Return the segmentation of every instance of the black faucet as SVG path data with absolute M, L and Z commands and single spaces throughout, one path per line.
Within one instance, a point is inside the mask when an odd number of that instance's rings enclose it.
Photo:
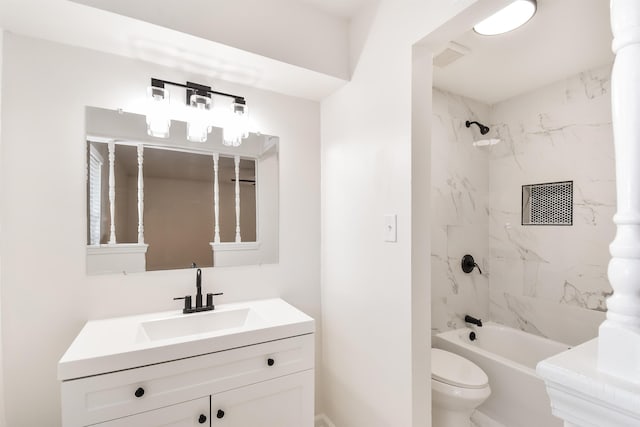
M 207 293 L 207 298 L 205 307 L 202 303 L 202 294 L 201 287 L 202 277 L 202 273 L 199 267 L 196 272 L 196 288 L 197 290 L 195 307 L 192 307 L 192 298 L 190 295 L 183 297 L 178 297 L 173 300 L 179 300 L 184 299 L 185 302 L 183 312 L 184 314 L 205 311 L 209 311 L 214 310 L 215 307 L 213 301 L 213 297 L 216 296 L 223 295 L 223 293 Z
M 469 323 L 477 325 L 478 327 L 482 327 L 482 321 L 471 316 L 467 315 L 465 315 L 464 321 L 467 323 Z
M 201 283 L 201 279 L 202 273 L 200 268 L 198 268 L 196 272 L 196 286 L 197 290 L 196 297 L 196 309 L 202 307 L 202 302 Z

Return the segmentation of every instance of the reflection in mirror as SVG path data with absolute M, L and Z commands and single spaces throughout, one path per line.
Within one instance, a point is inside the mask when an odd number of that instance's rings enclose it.
M 199 267 L 257 264 L 277 262 L 277 137 L 252 134 L 238 149 L 223 147 L 221 141 L 199 144 L 173 140 L 159 142 L 145 133 L 144 116 L 88 107 L 87 113 L 87 270 L 89 274 L 144 271 Z M 141 121 L 140 131 L 135 132 L 134 121 Z

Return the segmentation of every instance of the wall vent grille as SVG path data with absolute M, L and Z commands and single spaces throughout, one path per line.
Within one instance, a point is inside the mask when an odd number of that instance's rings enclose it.
M 442 68 L 447 66 L 468 54 L 472 51 L 467 47 L 454 42 L 450 42 L 443 51 L 434 56 L 433 61 L 434 66 Z
M 526 185 L 522 185 L 522 225 L 572 225 L 573 221 L 573 181 L 558 182 Z

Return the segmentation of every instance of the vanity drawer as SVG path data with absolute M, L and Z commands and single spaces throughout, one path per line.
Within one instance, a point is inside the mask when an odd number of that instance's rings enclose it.
M 62 417 L 64 427 L 84 426 L 159 408 L 178 402 L 198 398 L 254 383 L 313 368 L 314 364 L 314 334 L 300 336 L 198 356 L 96 376 L 62 382 Z
M 154 426 L 189 427 L 193 427 L 210 424 L 210 397 L 203 397 L 198 399 L 169 406 L 158 409 L 120 418 L 102 423 L 96 424 L 91 427 L 149 427 Z

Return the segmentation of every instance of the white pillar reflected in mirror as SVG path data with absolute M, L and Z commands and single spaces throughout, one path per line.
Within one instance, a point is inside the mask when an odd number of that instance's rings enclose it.
M 144 244 L 144 183 L 143 172 L 144 148 L 142 144 L 137 145 L 138 176 L 138 181 L 137 179 L 138 187 L 138 244 Z
M 109 185 L 110 227 L 110 231 L 109 244 L 116 244 L 115 212 L 115 142 L 109 142 L 108 145 L 109 174 L 109 180 L 108 178 Z

